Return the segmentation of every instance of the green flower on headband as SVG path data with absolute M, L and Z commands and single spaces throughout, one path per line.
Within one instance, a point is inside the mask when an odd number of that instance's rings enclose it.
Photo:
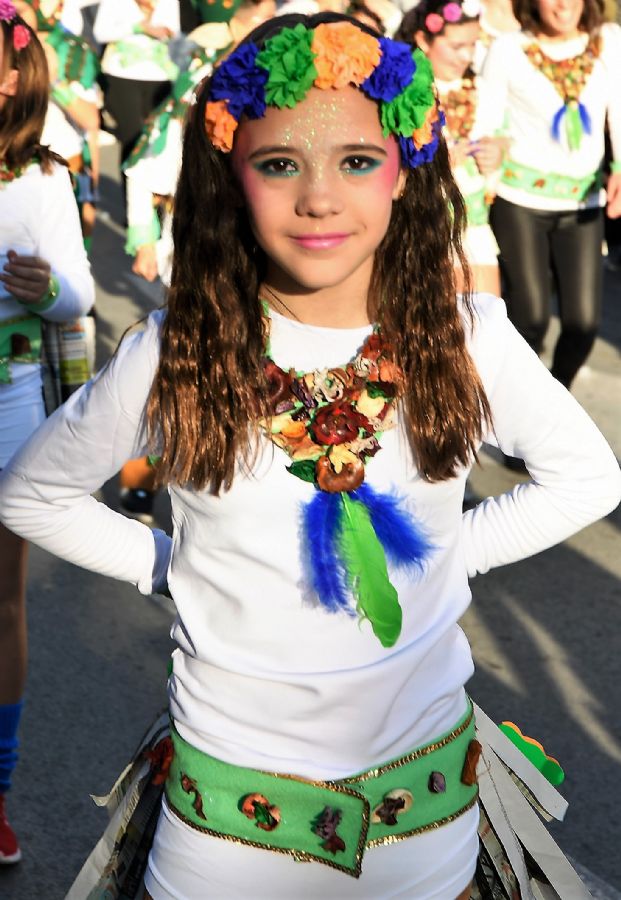
M 256 64 L 268 71 L 269 75 L 265 88 L 265 99 L 267 104 L 281 108 L 286 106 L 292 108 L 305 98 L 317 75 L 317 71 L 314 62 L 315 55 L 311 49 L 313 32 L 299 22 L 293 29 L 284 29 L 281 33 L 266 41 L 265 45 L 256 58 Z
M 412 55 L 416 68 L 414 76 L 412 80 L 401 93 L 390 102 L 381 104 L 380 115 L 383 131 L 385 137 L 392 133 L 407 137 L 411 137 L 414 131 L 422 127 L 429 109 L 435 103 L 435 97 L 433 91 L 433 74 L 430 62 L 421 50 L 417 48 Z

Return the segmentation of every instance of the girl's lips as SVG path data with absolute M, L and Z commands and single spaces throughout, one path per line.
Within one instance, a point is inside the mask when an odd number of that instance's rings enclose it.
M 292 236 L 292 240 L 301 247 L 312 250 L 320 250 L 331 249 L 340 245 L 349 237 L 349 233 L 328 233 L 324 234 L 310 234 L 306 235 Z

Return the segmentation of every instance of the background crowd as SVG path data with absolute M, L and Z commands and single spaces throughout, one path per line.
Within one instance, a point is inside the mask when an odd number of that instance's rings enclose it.
M 552 372 L 568 389 L 591 351 L 601 319 L 602 268 L 621 269 L 621 33 L 617 3 L 586 0 L 422 0 L 416 5 L 386 0 L 146 0 L 22 0 L 15 5 L 20 16 L 37 34 L 47 59 L 49 103 L 44 117 L 41 144 L 51 150 L 24 185 L 21 206 L 24 217 L 36 215 L 42 238 L 36 264 L 20 245 L 16 218 L 2 207 L 2 185 L 13 181 L 18 168 L 0 134 L 0 258 L 5 266 L 0 281 L 0 339 L 3 348 L 0 363 L 0 468 L 46 414 L 40 398 L 41 367 L 33 347 L 45 337 L 32 331 L 34 320 L 69 323 L 83 350 L 58 369 L 57 400 L 86 378 L 92 366 L 93 296 L 87 262 L 97 211 L 100 148 L 109 132 L 117 139 L 126 209 L 126 251 L 134 258 L 133 271 L 149 281 L 169 279 L 172 249 L 171 218 L 181 154 L 183 120 L 196 87 L 248 32 L 273 15 L 331 10 L 350 14 L 380 33 L 418 44 L 430 58 L 444 113 L 453 169 L 469 210 L 465 246 L 477 289 L 503 295 L 512 321 L 536 352 L 542 352 L 555 296 L 561 325 L 552 360 Z M 9 674 L 0 671 L 0 802 L 10 783 L 25 674 L 25 619 L 19 640 L 2 658 Z M 15 598 L 8 614 L 23 617 L 27 544 L 0 527 L 4 594 Z M 124 507 L 131 513 L 148 514 L 152 505 L 151 468 L 146 459 L 129 462 L 121 474 Z M 18 860 L 20 850 L 6 823 L 1 803 L 0 862 Z M 14 324 L 22 305 L 29 301 L 38 307 L 19 328 L 28 334 L 28 348 L 16 344 Z M 62 357 L 68 335 L 55 333 L 55 352 L 48 323 L 47 354 Z M 74 203 L 59 160 L 69 163 Z M 0 93 L 11 97 L 11 85 L 1 83 Z

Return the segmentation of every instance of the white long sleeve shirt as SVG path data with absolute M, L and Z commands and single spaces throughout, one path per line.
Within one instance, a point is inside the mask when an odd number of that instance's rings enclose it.
M 621 162 L 621 26 L 609 23 L 601 27 L 602 48 L 580 97 L 591 118 L 591 134 L 584 132 L 579 149 L 571 151 L 568 147 L 562 122 L 560 142 L 552 136 L 552 122 L 563 101 L 550 80 L 530 63 L 522 48 L 536 40 L 532 35 L 519 32 L 500 35 L 490 47 L 481 74 L 498 93 L 501 106 L 507 113 L 511 160 L 535 170 L 579 179 L 594 174 L 601 166 L 604 154 L 604 126 L 607 115 L 614 159 Z M 500 183 L 497 195 L 513 203 L 535 209 L 570 210 L 585 206 L 596 206 L 605 202 L 605 192 L 594 191 L 584 202 L 543 196 L 523 190 L 516 186 Z M 576 56 L 584 52 L 589 35 L 583 34 L 570 40 L 551 43 L 538 41 L 545 54 L 557 61 Z
M 485 440 L 525 459 L 534 480 L 461 515 L 466 469 L 453 479 L 431 484 L 420 477 L 401 427 L 383 434 L 380 452 L 366 464 L 366 480 L 376 491 L 397 491 L 436 547 L 422 576 L 396 570 L 390 573 L 403 610 L 403 630 L 394 648 L 383 649 L 368 625 L 345 614 L 326 612 L 312 597 L 305 579 L 299 508 L 313 497 L 314 487 L 288 474 L 286 454 L 266 441 L 251 472 L 239 471 L 230 490 L 219 495 L 172 486 L 173 540 L 112 511 L 89 496 L 127 460 L 145 451 L 144 407 L 158 361 L 160 311 L 151 315 L 145 331 L 128 337 L 108 367 L 49 418 L 0 476 L 0 517 L 10 529 L 78 565 L 136 584 L 143 593 L 159 589 L 166 581 L 179 611 L 171 632 L 177 644 L 169 687 L 171 710 L 180 733 L 195 746 L 231 763 L 316 778 L 339 778 L 401 754 L 451 728 L 465 709 L 464 686 L 474 670 L 470 650 L 458 621 L 470 603 L 469 577 L 528 556 L 559 542 L 613 509 L 621 497 L 621 474 L 607 442 L 571 395 L 551 376 L 508 321 L 502 300 L 484 294 L 477 298 L 477 321 L 468 343 L 492 407 L 494 427 Z M 272 314 L 271 352 L 280 366 L 306 370 L 341 365 L 354 355 L 370 329 L 315 328 Z
M 52 273 L 59 281 L 58 296 L 52 304 L 40 313 L 43 318 L 56 322 L 64 322 L 86 314 L 91 308 L 95 299 L 94 283 L 83 242 L 78 212 L 68 171 L 64 165 L 54 164 L 52 173 L 46 176 L 37 164 L 28 167 L 20 177 L 0 188 L 0 270 L 5 266 L 8 251 L 12 250 L 21 255 L 38 256 L 50 264 Z M 42 414 L 42 381 L 40 364 L 10 363 L 11 383 L 0 386 L 0 467 L 5 464 L 16 445 L 30 433 Z M 25 315 L 29 311 L 8 292 L 4 284 L 0 281 L 0 321 Z

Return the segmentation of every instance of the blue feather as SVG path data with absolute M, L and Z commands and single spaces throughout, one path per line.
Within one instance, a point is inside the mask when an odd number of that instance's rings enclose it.
M 427 536 L 412 516 L 403 506 L 401 499 L 395 495 L 377 493 L 368 484 L 364 483 L 350 495 L 365 504 L 369 511 L 373 527 L 389 561 L 398 567 L 416 566 L 421 569 L 434 548 Z
M 353 615 L 349 600 L 350 595 L 346 586 L 344 568 L 338 552 L 338 536 L 342 506 L 340 494 L 317 490 L 312 500 L 303 506 L 303 520 L 304 544 L 307 549 L 311 583 L 314 590 L 323 606 L 330 611 L 335 611 L 349 608 Z
M 552 135 L 555 140 L 560 142 L 560 129 L 561 121 L 567 110 L 567 108 L 564 104 L 555 114 L 553 119 L 551 131 Z
M 578 108 L 582 125 L 585 133 L 587 134 L 591 134 L 592 127 L 591 118 L 588 111 L 582 103 L 578 103 Z

